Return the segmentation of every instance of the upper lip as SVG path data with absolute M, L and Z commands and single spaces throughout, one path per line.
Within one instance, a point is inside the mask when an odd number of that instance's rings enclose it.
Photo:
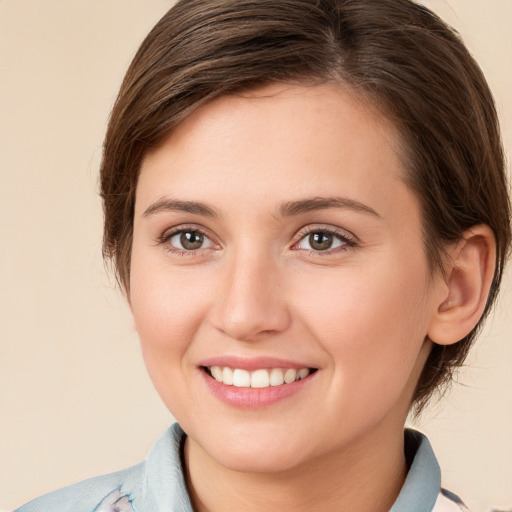
M 260 356 L 251 358 L 236 356 L 217 356 L 202 360 L 199 366 L 204 367 L 210 367 L 214 366 L 227 367 L 235 369 L 243 369 L 248 371 L 252 371 L 260 369 L 285 368 L 301 369 L 304 368 L 314 368 L 310 364 L 284 359 L 266 356 Z

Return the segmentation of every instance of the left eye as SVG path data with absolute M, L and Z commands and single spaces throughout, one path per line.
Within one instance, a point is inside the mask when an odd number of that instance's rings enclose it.
M 212 247 L 213 245 L 212 241 L 207 236 L 200 232 L 195 230 L 184 230 L 173 233 L 168 239 L 168 243 L 179 250 L 192 251 Z
M 325 251 L 349 245 L 349 241 L 341 236 L 331 232 L 318 230 L 318 231 L 311 232 L 304 236 L 297 245 L 297 249 L 301 249 L 317 251 Z

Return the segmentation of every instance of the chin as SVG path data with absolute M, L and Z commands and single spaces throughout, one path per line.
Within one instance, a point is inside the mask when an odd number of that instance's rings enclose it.
M 231 450 L 223 450 L 218 453 L 210 452 L 210 456 L 214 458 L 216 462 L 229 470 L 242 473 L 273 474 L 285 472 L 296 468 L 306 461 L 304 455 L 300 450 L 293 450 L 295 453 L 287 453 L 282 450 L 277 450 L 273 452 L 256 448 L 243 450 L 238 448 Z M 297 457 L 298 453 L 301 453 L 301 457 Z
M 272 424 L 268 422 L 262 424 L 246 422 L 233 425 L 216 425 L 207 432 L 202 429 L 185 429 L 191 442 L 199 448 L 207 458 L 232 471 L 247 473 L 276 473 L 287 471 L 300 465 L 313 456 L 312 435 L 305 429 L 302 436 L 296 425 L 288 426 Z

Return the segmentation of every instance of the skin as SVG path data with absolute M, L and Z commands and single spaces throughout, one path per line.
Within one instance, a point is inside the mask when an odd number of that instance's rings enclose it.
M 403 427 L 413 392 L 431 346 L 426 334 L 439 327 L 439 312 L 450 297 L 450 287 L 441 275 L 430 276 L 422 239 L 419 201 L 404 183 L 398 134 L 390 123 L 349 91 L 333 85 L 310 87 L 272 85 L 246 95 L 220 98 L 188 117 L 162 144 L 144 157 L 136 196 L 129 299 L 148 371 L 161 397 L 188 435 L 185 447 L 187 483 L 197 511 L 265 510 L 313 510 L 388 511 L 395 499 L 407 474 L 403 452 Z M 224 403 L 208 389 L 201 364 L 205 359 L 220 356 L 253 357 L 266 356 L 291 360 L 318 369 L 299 392 L 266 407 L 242 408 Z M 319 198 L 344 198 L 346 204 L 283 215 L 282 207 L 290 202 Z M 180 247 L 180 236 L 168 236 L 171 230 L 202 230 L 206 242 L 194 252 Z M 305 228 L 319 232 L 336 231 L 334 249 L 313 251 Z M 168 207 L 170 201 L 200 202 L 214 212 L 188 211 Z

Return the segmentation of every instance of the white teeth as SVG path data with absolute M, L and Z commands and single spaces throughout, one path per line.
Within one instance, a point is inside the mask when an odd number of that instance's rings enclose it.
M 297 376 L 297 371 L 294 369 L 288 369 L 284 374 L 284 382 L 288 384 L 294 382 Z
M 238 387 L 250 387 L 251 385 L 251 375 L 248 371 L 240 369 L 235 369 L 233 373 L 233 386 Z
M 250 372 L 243 369 L 233 369 L 228 367 L 213 366 L 209 368 L 211 375 L 216 381 L 221 382 L 227 385 L 231 385 L 238 387 L 266 388 L 270 386 L 278 386 L 291 383 L 305 378 L 310 374 L 310 370 L 306 367 L 298 370 L 290 368 L 289 369 L 275 368 L 270 370 L 264 369 L 260 369 Z
M 227 385 L 233 385 L 233 371 L 232 369 L 228 367 L 224 367 L 222 371 L 222 382 L 226 384 Z
M 215 380 L 222 382 L 223 380 L 223 370 L 218 366 L 214 366 L 210 368 L 210 371 Z
M 267 370 L 261 369 L 262 370 L 257 370 L 252 373 L 250 377 L 251 385 L 252 388 L 264 388 L 269 387 L 270 383 L 270 379 L 269 374 Z
M 303 379 L 309 375 L 309 370 L 306 368 L 302 368 L 304 369 L 300 369 L 297 374 L 297 380 L 299 380 Z
M 270 385 L 273 386 L 278 386 L 283 384 L 284 383 L 284 379 L 283 370 L 279 368 L 273 368 L 270 373 Z

